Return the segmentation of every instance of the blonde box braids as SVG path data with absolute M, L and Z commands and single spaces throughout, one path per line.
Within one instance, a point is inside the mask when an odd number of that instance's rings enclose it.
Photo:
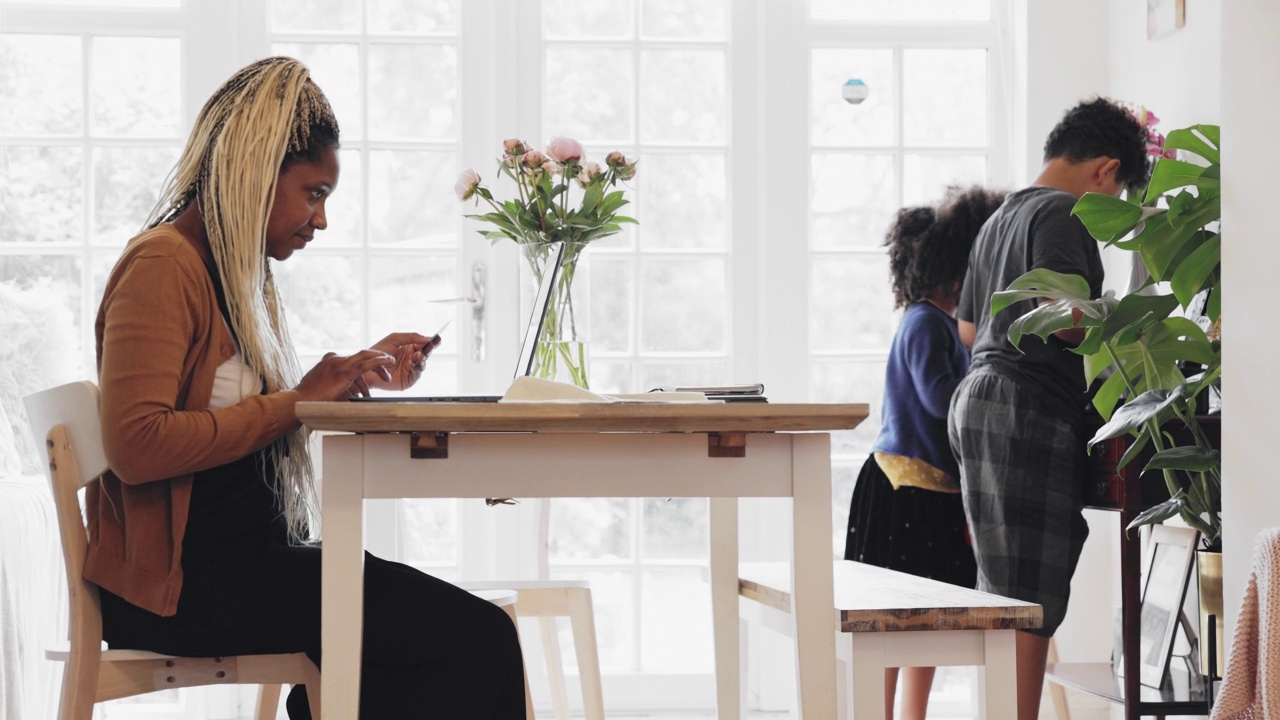
M 174 219 L 196 202 L 200 208 L 231 322 L 245 362 L 263 378 L 266 393 L 292 388 L 301 375 L 266 254 L 265 233 L 280 170 L 287 154 L 309 150 L 312 127 L 329 127 L 335 140 L 339 130 L 330 105 L 303 64 L 289 57 L 272 57 L 248 65 L 228 79 L 203 106 L 185 148 L 146 224 L 149 228 Z M 307 443 L 308 433 L 304 427 L 279 440 L 268 449 L 277 476 L 273 488 L 285 513 L 291 541 L 308 541 L 312 520 L 318 516 L 313 467 Z

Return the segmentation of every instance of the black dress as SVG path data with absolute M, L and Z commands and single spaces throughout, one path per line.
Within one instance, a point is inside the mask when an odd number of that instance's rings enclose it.
M 102 589 L 103 636 L 111 648 L 144 649 L 183 657 L 304 652 L 320 664 L 320 547 L 289 545 L 284 521 L 267 478 L 275 477 L 261 452 L 196 474 L 181 558 L 184 580 L 175 616 L 160 617 Z M 515 628 L 503 610 L 449 583 L 407 566 L 366 554 L 360 717 L 364 720 L 436 718 L 524 718 L 524 666 Z M 289 695 L 287 709 L 291 720 L 311 717 L 304 689 L 298 685 Z
M 976 587 L 976 565 L 968 533 L 961 495 L 909 487 L 894 488 L 872 455 L 865 462 L 856 482 L 851 500 L 844 558 L 969 588 Z

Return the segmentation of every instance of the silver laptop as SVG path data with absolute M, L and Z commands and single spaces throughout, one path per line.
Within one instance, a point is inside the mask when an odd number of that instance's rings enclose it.
M 531 374 L 537 345 L 543 330 L 551 302 L 554 287 L 560 275 L 564 251 L 564 243 L 558 243 L 552 253 L 549 270 L 544 273 L 532 306 L 525 332 L 517 365 L 513 374 L 513 379 Z M 359 396 L 348 398 L 354 402 L 497 402 L 503 395 L 483 394 L 452 394 L 450 395 L 412 396 L 397 395 L 363 397 Z

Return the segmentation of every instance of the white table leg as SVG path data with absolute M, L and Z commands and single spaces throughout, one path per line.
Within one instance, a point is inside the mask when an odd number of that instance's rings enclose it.
M 987 630 L 983 632 L 984 654 L 984 663 L 979 669 L 980 684 L 979 717 L 990 720 L 1014 720 L 1017 716 L 1016 630 Z
M 709 530 L 710 544 L 709 555 L 716 679 L 717 717 L 722 719 L 741 718 L 740 689 L 740 655 L 738 581 L 738 497 L 726 498 L 709 498 Z
M 793 434 L 793 514 L 792 611 L 797 649 L 797 685 L 801 718 L 831 720 L 836 718 L 835 642 L 833 632 L 833 569 L 830 452 L 829 434 Z
M 887 662 L 886 633 L 871 632 L 869 633 L 847 633 L 852 649 L 852 688 L 851 717 L 855 720 L 880 720 L 885 717 L 886 700 L 885 695 L 884 672 Z
M 326 720 L 357 720 L 359 703 L 363 602 L 363 435 L 333 435 L 323 439 L 324 453 L 322 499 L 322 566 L 321 605 L 322 689 L 321 700 Z

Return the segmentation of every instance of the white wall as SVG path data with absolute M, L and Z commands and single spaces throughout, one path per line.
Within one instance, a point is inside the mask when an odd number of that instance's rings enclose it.
M 1276 418 L 1273 408 L 1280 406 L 1280 385 L 1276 379 L 1274 306 L 1275 269 L 1280 266 L 1280 253 L 1276 242 L 1274 169 L 1280 166 L 1280 147 L 1274 141 L 1276 118 L 1280 116 L 1280 98 L 1273 92 L 1280 63 L 1280 5 L 1273 0 L 1231 0 L 1223 3 L 1221 18 L 1222 49 L 1223 181 L 1223 226 L 1229 239 L 1223 246 L 1223 281 L 1229 289 L 1224 295 L 1223 310 L 1228 334 L 1224 356 L 1224 405 L 1223 432 L 1225 605 L 1230 638 L 1250 567 L 1252 541 L 1262 528 L 1280 525 L 1280 481 L 1267 458 L 1272 456 Z

